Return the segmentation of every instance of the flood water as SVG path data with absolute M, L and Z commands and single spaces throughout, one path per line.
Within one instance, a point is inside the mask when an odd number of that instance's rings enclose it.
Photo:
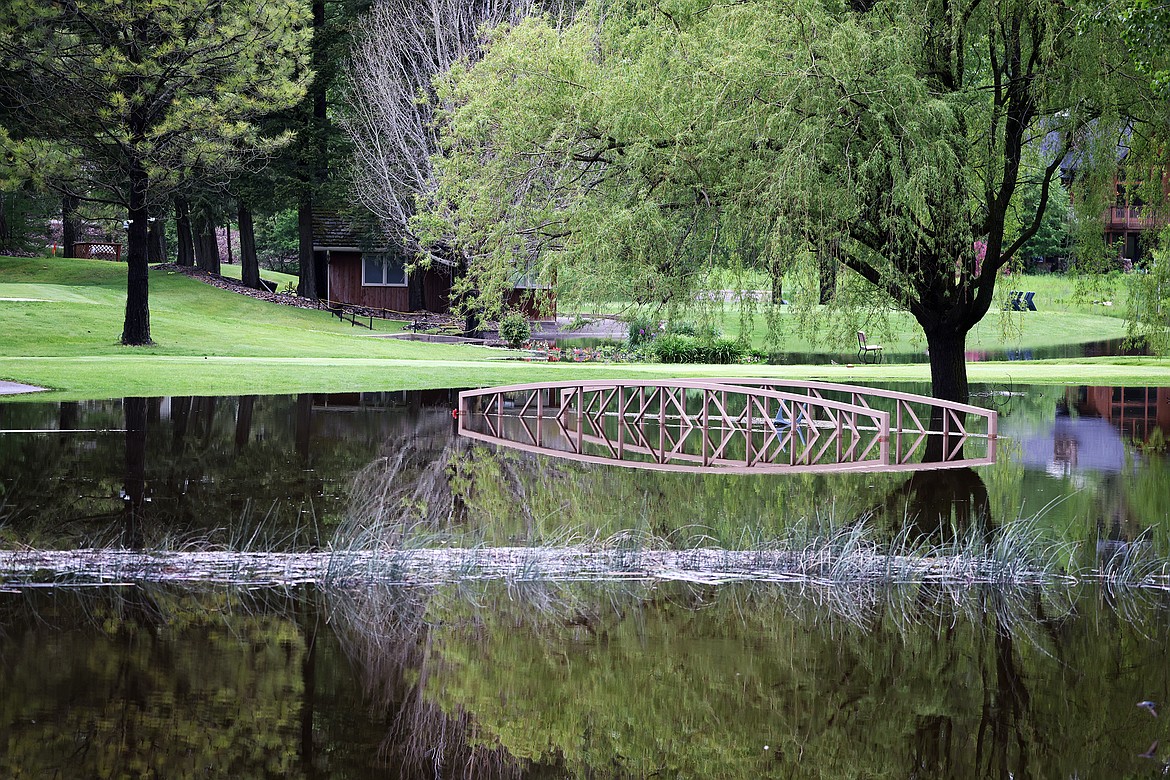
M 1125 339 L 1112 339 L 1080 343 L 1028 348 L 998 348 L 989 350 L 971 349 L 964 354 L 967 362 L 1068 359 L 1110 356 L 1137 356 L 1150 354 L 1148 348 L 1131 344 Z M 821 352 L 791 352 L 772 355 L 768 362 L 778 364 L 803 365 L 823 364 L 833 360 L 844 362 L 852 362 L 858 359 L 855 352 L 846 351 L 837 353 Z M 929 355 L 925 348 L 914 352 L 890 352 L 883 357 L 886 362 L 901 363 L 929 363 Z
M 846 583 L 705 586 L 687 582 L 557 583 L 488 581 L 437 586 L 264 589 L 138 585 L 95 587 L 0 585 L 0 777 L 810 777 L 1155 777 L 1165 769 L 1170 681 L 1165 655 L 1170 619 L 1166 593 L 1109 588 L 1091 581 L 1074 586 L 943 588 Z M 1001 438 L 995 466 L 910 474 L 707 475 L 634 471 L 500 451 L 453 436 L 453 392 L 281 397 L 130 399 L 70 404 L 0 403 L 0 546 L 66 548 L 114 545 L 148 549 L 326 550 L 354 532 L 354 518 L 409 519 L 411 533 L 437 544 L 548 544 L 636 536 L 654 545 L 745 547 L 846 525 L 864 516 L 878 538 L 912 533 L 941 542 L 1031 517 L 1040 537 L 1080 567 L 1135 549 L 1166 558 L 1170 488 L 1163 445 L 1170 426 L 1170 388 L 976 388 L 973 402 L 999 409 Z

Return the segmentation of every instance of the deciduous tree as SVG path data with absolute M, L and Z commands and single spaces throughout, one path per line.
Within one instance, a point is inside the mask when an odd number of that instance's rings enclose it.
M 560 301 L 603 298 L 691 307 L 709 269 L 747 262 L 808 268 L 805 294 L 794 298 L 799 321 L 811 328 L 831 310 L 876 313 L 907 310 L 922 328 L 929 349 L 933 390 L 937 397 L 966 402 L 965 335 L 992 307 L 996 275 L 1036 233 L 1070 148 L 1082 153 L 1083 168 L 1114 165 L 1118 127 L 1143 98 L 1130 60 L 1103 26 L 1081 24 L 1092 10 L 1078 4 L 1012 0 L 831 2 L 760 0 L 715 5 L 697 0 L 659 2 L 592 3 L 564 30 L 537 18 L 495 32 L 482 62 L 455 66 L 442 82 L 438 98 L 446 103 L 438 190 L 414 226 L 432 242 L 452 242 L 473 260 L 466 286 L 497 302 L 518 267 L 532 266 L 557 285 Z M 831 306 L 821 306 L 815 281 L 840 268 Z
M 389 245 L 398 247 L 409 256 L 422 256 L 422 264 L 442 263 L 460 274 L 468 260 L 449 243 L 434 242 L 423 249 L 411 224 L 418 199 L 435 189 L 435 170 L 431 158 L 439 152 L 439 133 L 435 121 L 436 99 L 433 80 L 457 61 L 477 58 L 483 29 L 503 23 L 516 23 L 530 13 L 547 12 L 551 21 L 565 19 L 576 0 L 379 0 L 361 20 L 348 65 L 349 88 L 342 126 L 353 142 L 353 177 L 356 195 L 381 225 Z M 423 308 L 421 275 L 410 274 L 411 308 Z M 467 329 L 473 331 L 474 305 L 468 315 Z

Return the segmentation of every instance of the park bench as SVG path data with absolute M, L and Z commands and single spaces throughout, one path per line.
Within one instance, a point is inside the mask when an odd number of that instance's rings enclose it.
M 869 344 L 865 332 L 858 330 L 857 335 L 859 344 L 858 357 L 863 362 L 871 362 L 868 356 L 873 355 L 873 363 L 880 362 L 883 354 L 881 345 Z
M 1038 311 L 1034 301 L 1035 292 L 1030 291 L 1022 291 L 1014 290 L 1009 292 L 1009 298 L 1004 306 L 1004 310 L 1019 311 Z

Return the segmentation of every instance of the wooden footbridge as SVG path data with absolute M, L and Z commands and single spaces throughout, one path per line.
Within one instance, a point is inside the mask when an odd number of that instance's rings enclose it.
M 995 460 L 997 417 L 993 410 L 906 393 L 834 383 L 761 379 L 680 379 L 672 380 L 600 380 L 513 385 L 460 392 L 457 414 L 459 435 L 515 449 L 580 461 L 668 471 L 768 473 L 853 470 L 900 471 L 992 464 Z

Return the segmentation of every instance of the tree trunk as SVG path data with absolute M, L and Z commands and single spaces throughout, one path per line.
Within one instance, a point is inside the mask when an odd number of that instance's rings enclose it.
M 771 274 L 771 299 L 773 305 L 781 305 L 783 302 L 783 274 L 777 263 L 773 263 L 770 270 Z
M 255 242 L 254 227 L 251 211 L 241 202 L 238 207 L 238 229 L 240 244 L 241 278 L 244 285 L 254 289 L 262 289 L 261 281 Z
M 217 411 L 220 399 L 216 396 L 209 396 L 201 399 L 200 411 L 202 415 L 203 430 L 202 431 L 202 445 L 205 449 L 210 447 L 214 430 L 214 421 Z
M 125 398 L 123 402 L 125 421 L 125 477 L 123 494 L 124 506 L 124 521 L 123 546 L 129 549 L 143 549 L 143 526 L 146 482 L 145 477 L 147 410 L 147 400 L 143 398 Z
M 195 253 L 196 265 L 202 270 L 212 274 L 220 274 L 220 261 L 218 245 L 216 238 L 214 221 L 203 212 L 195 221 L 196 232 L 195 239 Z
M 129 189 L 127 267 L 127 294 L 124 327 L 121 339 L 122 345 L 151 345 L 148 283 L 148 211 L 146 201 L 148 182 L 148 172 L 139 160 L 131 160 L 129 175 Z
M 194 399 L 188 395 L 181 397 L 173 397 L 171 403 L 172 435 L 172 454 L 178 454 L 183 451 Z
M 421 311 L 426 309 L 425 292 L 425 283 L 424 279 L 425 273 L 422 269 L 416 269 L 408 275 L 408 307 L 410 311 Z
M 300 275 L 298 289 L 298 295 L 313 300 L 318 299 L 318 288 L 316 276 L 316 267 L 313 249 L 312 214 L 312 196 L 305 195 L 298 204 L 299 270 Z
M 326 59 L 327 16 L 325 0 L 313 0 L 311 5 L 312 21 L 312 41 L 311 64 L 318 77 L 311 82 L 309 96 L 311 116 L 307 122 L 309 133 L 308 155 L 305 178 L 306 186 L 298 202 L 299 274 L 298 295 L 313 300 L 319 299 L 322 291 L 313 250 L 312 214 L 314 198 L 320 190 L 328 175 L 328 148 L 326 143 L 328 123 L 327 79 L 321 75 L 330 66 Z
M 835 296 L 837 279 L 837 261 L 834 259 L 823 259 L 819 266 L 819 304 L 824 305 L 831 303 Z
M 301 393 L 296 396 L 294 440 L 295 444 L 295 451 L 299 457 L 301 465 L 308 465 L 310 458 L 313 394 L 309 393 Z
M 149 244 L 148 253 L 149 262 L 154 263 L 163 263 L 167 262 L 165 227 L 165 223 L 161 218 L 157 218 L 149 223 L 148 230 L 148 240 Z
M 238 455 L 247 445 L 250 439 L 255 402 L 257 397 L 252 395 L 239 397 L 235 433 L 235 450 Z
M 194 254 L 189 206 L 185 199 L 175 198 L 177 245 L 177 265 L 190 267 L 194 265 Z
M 938 399 L 966 404 L 969 400 L 969 392 L 965 356 L 965 344 L 966 332 L 942 331 L 934 329 L 926 332 L 931 370 L 932 395 Z M 933 462 L 962 458 L 962 439 L 953 433 L 943 436 L 944 409 L 936 407 L 932 409 L 930 430 L 939 432 L 928 437 L 924 460 Z M 965 416 L 961 416 L 960 422 L 965 426 Z M 952 430 L 956 427 L 952 425 L 948 429 Z
M 79 416 L 79 402 L 62 402 L 59 407 L 58 418 L 59 443 L 63 449 L 72 443 L 75 440 L 71 434 L 78 426 Z
M 875 516 L 896 519 L 917 538 L 936 545 L 952 545 L 964 539 L 973 538 L 990 541 L 993 528 L 988 490 L 980 474 L 971 467 L 942 470 L 928 470 L 915 472 L 900 486 L 888 494 L 883 502 L 872 510 Z
M 217 275 L 221 274 L 221 258 L 218 243 L 215 223 L 209 219 L 206 224 L 206 229 L 203 238 L 205 245 L 204 253 L 207 258 L 208 272 Z
M 946 330 L 925 330 L 931 367 L 932 394 L 935 398 L 967 404 L 969 400 L 969 392 L 965 356 L 965 346 L 966 332 L 958 333 Z
M 227 259 L 227 264 L 232 265 L 234 261 L 232 245 L 232 238 L 230 218 L 225 220 L 225 239 Z
M 305 643 L 305 653 L 302 660 L 302 697 L 300 719 L 300 756 L 303 775 L 310 780 L 318 776 L 316 771 L 315 732 L 316 697 L 317 693 L 316 654 L 316 645 L 319 621 L 315 610 L 310 611 L 309 599 L 300 599 L 299 604 L 300 620 Z
M 74 245 L 78 240 L 78 226 L 77 211 L 79 204 L 79 199 L 71 195 L 62 195 L 62 246 L 61 257 L 75 258 Z

